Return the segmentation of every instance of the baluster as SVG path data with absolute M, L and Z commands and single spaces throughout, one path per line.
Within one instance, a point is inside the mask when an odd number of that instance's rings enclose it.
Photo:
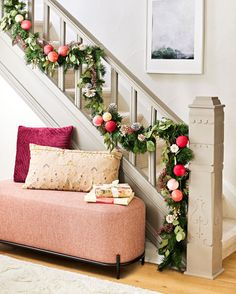
M 114 103 L 118 105 L 118 74 L 114 68 L 112 68 L 111 71 L 111 103 Z
M 44 6 L 43 21 L 43 39 L 47 41 L 49 41 L 49 34 L 50 18 L 50 7 L 45 3 L 44 2 Z
M 58 87 L 63 91 L 65 91 L 65 78 L 64 67 L 62 66 L 61 65 L 58 69 Z M 64 45 L 66 41 L 66 25 L 65 21 L 61 18 L 60 19 L 60 41 L 59 39 L 60 45 Z
M 131 124 L 137 121 L 137 91 L 132 86 L 131 90 L 130 105 L 130 120 Z M 129 157 L 130 162 L 134 165 L 136 165 L 136 155 L 134 153 L 130 152 Z
M 3 10 L 4 2 L 5 1 L 0 1 L 0 18 L 2 18 L 4 14 L 4 10 L 3 12 L 4 8 Z
M 154 186 L 156 186 L 156 151 L 152 152 L 149 152 L 148 163 L 148 178 L 150 183 Z M 150 122 L 152 126 L 156 121 L 157 117 L 157 111 L 152 105 L 151 110 L 151 117 Z
M 80 109 L 82 108 L 82 89 L 77 86 L 80 80 L 80 79 L 82 72 L 82 66 L 80 63 L 78 71 L 77 69 L 76 71 L 75 69 L 75 106 Z M 83 39 L 79 36 L 77 34 L 77 41 L 78 43 L 82 43 L 83 41 Z
M 31 31 L 33 33 L 34 33 L 34 29 L 35 17 L 34 18 L 35 12 L 35 1 L 33 0 L 32 1 L 28 1 L 28 10 L 29 14 L 28 12 L 29 19 L 30 19 L 32 24 Z

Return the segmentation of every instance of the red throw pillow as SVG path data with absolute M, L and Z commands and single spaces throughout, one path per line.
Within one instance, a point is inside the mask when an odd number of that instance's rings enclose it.
M 14 179 L 15 182 L 25 182 L 26 177 L 28 173 L 30 160 L 30 155 L 29 144 L 31 143 L 44 146 L 56 147 L 65 149 L 69 149 L 71 146 L 71 137 L 73 129 L 73 126 L 64 127 L 60 128 L 30 128 L 22 126 L 19 126 L 18 130 L 16 158 L 15 162 Z

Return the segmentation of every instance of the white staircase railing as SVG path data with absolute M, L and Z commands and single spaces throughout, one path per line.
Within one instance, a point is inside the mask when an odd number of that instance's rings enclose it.
M 149 116 L 149 123 L 152 124 L 155 120 L 164 116 L 169 118 L 176 122 L 180 122 L 182 120 L 166 105 L 132 73 L 108 50 L 74 17 L 61 5 L 56 0 L 44 0 L 43 29 L 43 37 L 46 41 L 50 39 L 49 35 L 50 17 L 51 11 L 54 11 L 60 20 L 59 44 L 65 44 L 66 40 L 67 29 L 68 27 L 74 31 L 79 41 L 83 42 L 84 39 L 91 44 L 99 47 L 105 51 L 104 59 L 111 69 L 111 90 L 110 101 L 119 104 L 118 86 L 120 78 L 124 79 L 129 82 L 130 92 L 130 103 L 129 110 L 131 123 L 136 122 L 138 113 L 137 112 L 138 99 L 142 94 L 147 99 L 149 110 L 148 108 Z M 148 162 L 148 180 L 155 188 L 156 184 L 156 152 L 150 152 Z M 80 76 L 82 68 L 81 68 L 75 72 L 74 85 L 75 83 L 75 97 L 74 102 L 75 106 L 82 110 L 82 95 L 81 90 L 77 86 Z M 65 75 L 63 68 L 59 68 L 58 77 L 58 87 L 65 93 Z M 34 19 L 34 1 L 28 1 L 29 3 L 28 7 L 30 11 L 31 18 Z M 130 152 L 128 160 L 135 166 L 137 165 L 136 155 Z

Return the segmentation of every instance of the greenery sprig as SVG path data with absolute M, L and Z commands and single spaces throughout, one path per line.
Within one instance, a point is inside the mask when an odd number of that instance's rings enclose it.
M 105 69 L 102 63 L 102 59 L 104 55 L 103 50 L 95 46 L 88 46 L 84 44 L 76 42 L 61 46 L 57 49 L 51 44 L 39 37 L 39 33 L 32 33 L 30 30 L 32 24 L 28 17 L 29 15 L 24 2 L 17 0 L 8 0 L 4 2 L 4 15 L 0 23 L 0 29 L 3 31 L 11 31 L 13 44 L 20 44 L 25 52 L 26 63 L 39 68 L 45 73 L 51 75 L 62 65 L 65 72 L 70 69 L 78 70 L 81 67 L 83 67 L 81 78 L 78 85 L 83 91 L 83 97 L 86 102 L 86 107 L 91 110 L 92 121 L 103 137 L 106 146 L 110 151 L 120 144 L 126 150 L 136 154 L 156 151 L 156 139 L 164 139 L 166 146 L 162 153 L 162 161 L 165 167 L 159 178 L 158 185 L 159 190 L 166 202 L 169 209 L 169 213 L 165 218 L 161 229 L 160 234 L 162 240 L 159 248 L 159 252 L 163 257 L 163 261 L 159 266 L 159 270 L 169 267 L 173 267 L 183 271 L 184 267 L 184 256 L 186 249 L 187 219 L 188 193 L 188 185 L 189 173 L 188 164 L 193 157 L 192 151 L 188 148 L 188 126 L 184 124 L 176 124 L 169 119 L 165 118 L 146 128 L 138 122 L 131 124 L 122 124 L 122 118 L 115 104 L 110 104 L 108 108 L 104 107 L 102 93 L 104 82 Z

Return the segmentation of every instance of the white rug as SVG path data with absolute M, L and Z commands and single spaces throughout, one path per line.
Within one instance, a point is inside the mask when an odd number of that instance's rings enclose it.
M 0 294 L 61 294 L 131 294 L 146 294 L 159 293 L 157 292 L 151 291 L 118 283 L 102 280 L 84 275 L 74 273 L 55 269 L 40 265 L 22 261 L 5 256 L 0 255 Z

